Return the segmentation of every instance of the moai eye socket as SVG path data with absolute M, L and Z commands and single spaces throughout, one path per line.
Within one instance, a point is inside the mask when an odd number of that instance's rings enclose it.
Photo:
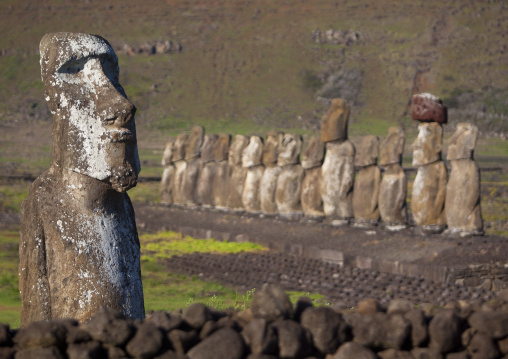
M 80 72 L 84 69 L 87 60 L 86 58 L 82 58 L 78 59 L 74 58 L 68 61 L 59 68 L 58 72 L 62 74 L 76 74 Z

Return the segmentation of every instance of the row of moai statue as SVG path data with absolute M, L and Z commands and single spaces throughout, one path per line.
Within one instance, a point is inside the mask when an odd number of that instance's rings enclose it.
M 402 127 L 391 127 L 382 142 L 376 135 L 363 136 L 356 147 L 347 138 L 349 107 L 343 99 L 333 99 L 321 122 L 321 137 L 312 137 L 303 150 L 302 136 L 269 131 L 265 140 L 258 136 L 236 135 L 232 142 L 229 134 L 204 134 L 204 127 L 194 126 L 190 134 L 180 134 L 173 143 L 167 143 L 162 162 L 164 169 L 160 189 L 161 203 L 193 207 L 197 206 L 292 218 L 303 218 L 309 221 L 326 221 L 337 226 L 353 223 L 356 227 L 369 228 L 382 223 L 387 230 L 396 231 L 407 228 L 408 221 L 406 201 L 407 181 L 402 162 L 405 139 L 405 133 Z M 452 168 L 450 178 L 447 182 L 447 170 L 441 158 L 442 140 L 442 123 L 446 121 L 446 109 L 439 99 L 427 93 L 414 96 L 413 118 L 420 121 L 419 134 L 413 145 L 413 165 L 419 168 L 414 182 L 411 208 L 416 227 L 425 233 L 441 233 L 448 223 L 448 235 L 478 235 L 483 233 L 479 197 L 479 171 L 472 157 L 478 130 L 474 125 L 466 123 L 459 124 L 448 148 L 448 155 Z

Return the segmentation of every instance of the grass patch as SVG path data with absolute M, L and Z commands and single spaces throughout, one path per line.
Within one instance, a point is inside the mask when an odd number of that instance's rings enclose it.
M 15 328 L 20 326 L 20 319 L 21 301 L 18 289 L 18 269 L 19 257 L 18 252 L 19 232 L 15 231 L 0 231 L 0 323 L 6 323 Z

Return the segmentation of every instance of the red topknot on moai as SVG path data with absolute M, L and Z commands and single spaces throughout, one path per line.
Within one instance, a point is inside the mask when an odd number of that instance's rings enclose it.
M 422 93 L 413 95 L 412 106 L 412 119 L 423 122 L 430 122 L 447 123 L 447 108 L 442 103 L 441 99 L 429 93 Z

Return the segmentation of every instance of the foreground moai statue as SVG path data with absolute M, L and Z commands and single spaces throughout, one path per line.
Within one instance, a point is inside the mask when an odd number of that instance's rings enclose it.
M 184 183 L 185 174 L 187 167 L 187 163 L 185 159 L 185 152 L 186 144 L 188 140 L 188 135 L 184 133 L 178 135 L 174 143 L 172 151 L 172 160 L 175 167 L 175 171 L 172 189 L 173 203 L 179 205 L 183 205 L 186 203 L 186 199 L 184 195 L 183 185 Z
M 248 145 L 249 139 L 243 135 L 236 135 L 230 147 L 228 159 L 229 169 L 228 182 L 227 188 L 228 194 L 227 207 L 232 210 L 239 211 L 244 209 L 242 200 L 243 190 L 247 169 L 242 166 L 242 155 L 244 148 Z
M 302 184 L 301 199 L 302 209 L 306 217 L 312 220 L 321 219 L 324 217 L 323 206 L 323 202 L 321 192 L 321 167 L 324 155 L 324 144 L 319 137 L 312 137 L 302 153 L 302 158 L 301 165 L 304 170 L 304 178 Z
M 260 185 L 260 203 L 261 211 L 266 214 L 277 214 L 277 205 L 275 199 L 277 181 L 281 168 L 277 164 L 279 146 L 281 145 L 284 134 L 276 131 L 269 131 L 267 134 L 265 143 L 263 149 L 262 162 L 265 168 Z
M 212 134 L 205 135 L 201 149 L 201 153 L 200 157 L 201 161 L 201 165 L 198 179 L 196 185 L 196 194 L 197 202 L 201 204 L 203 207 L 208 208 L 213 207 L 214 203 L 212 188 L 217 167 L 215 162 L 213 149 L 218 138 L 218 135 Z
M 321 120 L 321 140 L 325 143 L 326 149 L 325 159 L 322 168 L 321 190 L 322 194 L 325 215 L 330 218 L 332 225 L 346 225 L 353 216 L 352 199 L 354 178 L 355 174 L 354 162 L 355 150 L 354 146 L 347 138 L 347 129 L 349 114 L 349 107 L 344 99 L 332 99 L 330 107 Z
M 227 208 L 227 201 L 229 192 L 227 188 L 229 179 L 229 173 L 228 156 L 231 139 L 231 134 L 219 134 L 213 148 L 213 154 L 215 162 L 215 172 L 212 187 L 212 194 L 215 208 L 223 210 Z
M 389 127 L 387 135 L 380 144 L 379 151 L 379 164 L 384 170 L 379 190 L 378 203 L 381 219 L 386 229 L 390 231 L 398 231 L 407 228 L 407 209 L 406 205 L 407 187 L 407 181 L 405 173 L 401 165 L 405 141 L 405 133 L 402 127 Z
M 451 171 L 446 191 L 445 211 L 448 228 L 444 234 L 461 236 L 476 235 L 483 235 L 483 223 L 480 204 L 480 176 L 479 169 L 476 163 L 473 159 L 473 154 L 476 143 L 478 132 L 478 128 L 474 125 L 470 123 L 458 123 L 456 131 L 449 141 L 447 157 L 451 164 Z
M 183 177 L 182 190 L 184 198 L 184 204 L 188 206 L 194 206 L 198 204 L 196 193 L 196 188 L 201 166 L 200 153 L 204 138 L 204 128 L 201 126 L 193 126 L 190 134 L 185 144 L 185 155 L 186 169 Z
M 285 134 L 282 141 L 279 151 L 277 164 L 280 168 L 280 172 L 277 180 L 275 198 L 279 215 L 289 218 L 298 217 L 302 213 L 300 197 L 301 197 L 301 190 L 304 172 L 299 162 L 299 157 L 302 145 L 302 139 L 300 135 Z
M 412 145 L 413 151 L 413 166 L 419 167 L 414 181 L 411 205 L 414 221 L 421 231 L 425 233 L 440 233 L 444 230 L 446 223 L 444 208 L 447 179 L 447 170 L 441 158 L 442 142 L 442 123 L 446 123 L 446 109 L 442 104 L 440 99 L 430 94 L 425 93 L 413 96 L 413 119 L 420 121 L 418 128 L 419 132 L 415 141 Z M 440 122 L 433 121 L 438 119 Z
M 164 168 L 159 189 L 160 202 L 164 204 L 171 204 L 173 201 L 173 195 L 172 190 L 175 173 L 175 167 L 173 163 L 172 157 L 173 143 L 169 141 L 166 145 L 161 163 Z
M 263 143 L 262 139 L 258 136 L 252 136 L 248 144 L 243 151 L 242 156 L 242 167 L 247 168 L 247 172 L 242 195 L 242 202 L 244 207 L 247 212 L 256 213 L 260 213 L 260 185 L 264 170 L 264 166 L 262 165 Z
M 133 208 L 126 191 L 135 185 L 140 168 L 137 150 L 134 116 L 136 108 L 128 99 L 118 81 L 119 71 L 117 57 L 109 43 L 101 37 L 87 34 L 55 33 L 44 35 L 40 45 L 40 62 L 46 100 L 53 117 L 53 137 L 52 160 L 50 168 L 35 180 L 21 210 L 21 224 L 19 276 L 19 286 L 22 302 L 21 325 L 25 326 L 31 322 L 56 318 L 75 318 L 81 321 L 89 319 L 103 307 L 116 309 L 133 318 L 144 318 L 143 293 L 140 272 L 140 249 Z
M 355 165 L 359 170 L 354 183 L 354 189 L 352 201 L 353 209 L 355 220 L 355 226 L 360 227 L 369 227 L 376 226 L 380 217 L 378 204 L 378 200 L 381 177 L 381 173 L 380 169 L 377 165 L 377 160 L 379 149 L 379 138 L 373 135 L 369 135 L 363 137 L 356 148 Z

